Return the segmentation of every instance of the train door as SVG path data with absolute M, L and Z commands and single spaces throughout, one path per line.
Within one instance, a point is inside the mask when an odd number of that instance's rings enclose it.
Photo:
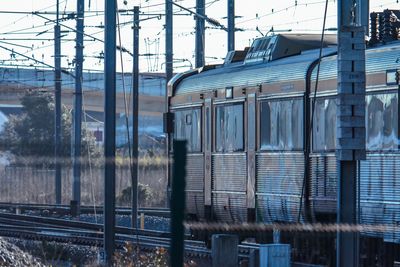
M 245 141 L 245 127 L 247 118 L 245 114 L 246 107 L 244 98 L 232 100 L 220 99 L 213 102 L 214 121 L 212 154 L 211 157 L 211 190 L 212 212 L 213 219 L 226 222 L 247 222 L 247 159 Z
M 203 137 L 204 143 L 203 141 L 204 161 L 204 196 L 204 215 L 207 220 L 210 220 L 212 216 L 212 212 L 211 187 L 212 187 L 211 182 L 211 168 L 212 146 L 212 103 L 212 98 L 207 98 L 204 103 L 203 114 Z
M 203 170 L 204 162 L 204 156 L 202 150 L 202 105 L 199 104 L 177 108 L 173 110 L 175 119 L 174 139 L 179 140 L 187 140 L 187 153 L 186 176 L 186 186 L 185 190 L 186 200 L 186 207 L 185 211 L 187 219 L 192 220 L 196 220 L 202 218 L 204 215 L 204 169 Z
M 247 214 L 249 222 L 254 222 L 256 217 L 255 206 L 255 199 L 256 167 L 255 163 L 256 153 L 256 94 L 249 94 L 247 98 L 247 165 Z

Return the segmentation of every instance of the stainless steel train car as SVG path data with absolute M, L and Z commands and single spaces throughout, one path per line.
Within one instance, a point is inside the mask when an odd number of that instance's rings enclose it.
M 248 50 L 229 52 L 224 63 L 191 70 L 177 75 L 169 82 L 169 113 L 175 114 L 165 121 L 170 127 L 170 139 L 184 139 L 188 141 L 188 154 L 186 192 L 186 212 L 191 219 L 227 222 L 314 222 L 335 221 L 336 199 L 337 160 L 335 156 L 336 133 L 337 55 L 336 36 L 329 35 L 324 38 L 317 94 L 313 92 L 316 81 L 319 57 L 320 35 L 278 35 L 256 39 Z M 361 223 L 400 225 L 400 162 L 399 139 L 399 98 L 400 42 L 392 32 L 390 36 L 373 32 L 366 53 L 366 137 L 367 159 L 359 163 L 358 172 L 360 182 L 358 191 Z M 378 231 L 364 234 L 389 242 L 400 243 L 400 232 L 383 233 Z

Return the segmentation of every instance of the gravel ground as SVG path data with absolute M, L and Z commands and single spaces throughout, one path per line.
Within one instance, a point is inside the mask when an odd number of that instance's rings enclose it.
M 12 247 L 11 253 L 9 248 L 6 253 L 3 247 L 3 243 L 0 243 L 1 252 L 0 259 L 5 256 L 2 254 L 13 255 L 9 257 L 19 261 L 7 261 L 6 263 L 0 262 L 0 266 L 13 266 L 17 267 L 24 266 L 55 266 L 59 267 L 82 266 L 100 267 L 98 260 L 98 252 L 99 248 L 97 248 L 52 242 L 46 243 L 46 242 L 10 238 L 1 241 Z M 130 245 L 121 250 L 116 251 L 116 263 L 112 266 L 163 267 L 167 267 L 169 255 L 165 249 L 160 248 L 153 252 L 140 251 L 138 256 L 135 249 Z M 184 264 L 185 267 L 206 267 L 211 266 L 211 260 L 207 258 L 185 257 Z M 42 263 L 34 257 L 41 259 Z
M 20 249 L 14 242 L 10 242 L 6 239 L 0 238 L 0 266 L 11 266 L 15 267 L 26 266 L 40 267 L 45 265 L 41 263 L 41 261 L 34 257 L 30 254 Z

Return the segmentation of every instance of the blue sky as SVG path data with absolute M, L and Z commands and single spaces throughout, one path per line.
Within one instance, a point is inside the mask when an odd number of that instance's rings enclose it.
M 237 0 L 235 12 L 238 17 L 236 21 L 236 27 L 241 30 L 236 33 L 236 48 L 241 49 L 250 45 L 253 39 L 267 33 L 272 27 L 278 31 L 290 30 L 296 32 L 319 33 L 322 27 L 322 20 L 325 0 L 286 0 L 276 1 L 254 0 Z M 53 65 L 53 24 L 45 19 L 32 14 L 3 14 L 0 23 L 0 46 L 14 49 L 14 51 Z M 155 56 L 140 56 L 140 71 L 159 72 L 164 71 L 164 47 L 165 31 L 163 30 L 164 18 L 156 15 L 164 13 L 164 0 L 127 0 L 125 6 L 123 0 L 118 0 L 118 8 L 131 8 L 135 5 L 141 6 L 142 18 L 149 19 L 141 22 L 140 41 L 140 54 L 155 54 Z M 187 12 L 174 7 L 174 53 L 176 72 L 182 71 L 194 64 L 194 31 L 195 21 L 192 16 L 186 16 Z M 226 32 L 218 29 L 213 29 L 211 25 L 205 24 L 209 27 L 206 32 L 205 48 L 206 64 L 220 63 L 227 51 L 227 39 Z M 87 12 L 85 22 L 85 32 L 99 39 L 103 39 L 103 29 L 98 26 L 103 25 L 103 19 L 104 0 L 85 0 L 85 8 Z M 55 12 L 55 0 L 1 0 L 0 11 L 24 11 L 28 12 L 37 11 Z M 85 60 L 84 67 L 88 69 L 103 69 L 103 62 L 99 57 L 105 45 L 98 41 L 93 41 L 88 38 L 85 44 Z M 62 26 L 64 33 L 62 48 L 62 64 L 64 68 L 71 67 L 74 57 L 74 43 L 75 33 Z M 206 14 L 226 25 L 226 0 L 206 0 Z M 120 14 L 119 19 L 121 23 L 129 23 L 120 28 L 122 45 L 132 51 L 132 34 L 131 25 L 132 15 Z M 22 56 L 11 57 L 11 52 L 0 48 L 0 60 L 5 60 L 3 64 L 28 65 L 35 63 L 31 61 L 24 61 Z M 380 11 L 386 8 L 400 9 L 399 3 L 395 0 L 370 0 L 370 6 L 372 11 Z M 336 1 L 329 0 L 326 28 L 336 28 Z M 132 63 L 131 58 L 128 54 L 122 54 L 123 64 L 118 60 L 118 69 L 130 72 Z M 76 0 L 60 0 L 60 11 L 72 11 L 76 10 Z M 178 4 L 191 9 L 195 7 L 195 0 L 174 0 Z M 75 27 L 75 20 L 64 20 L 62 24 L 69 27 Z M 51 21 L 56 17 L 52 13 L 44 16 Z M 33 64 L 39 67 L 41 64 Z

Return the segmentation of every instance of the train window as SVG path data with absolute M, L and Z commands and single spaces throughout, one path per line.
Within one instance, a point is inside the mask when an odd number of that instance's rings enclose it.
M 336 147 L 336 112 L 337 102 L 335 98 L 321 98 L 316 100 L 314 113 L 313 128 L 313 151 L 333 151 Z
M 174 138 L 178 140 L 187 140 L 188 144 L 187 148 L 189 152 L 201 152 L 201 113 L 199 108 L 195 109 L 191 109 L 181 110 L 175 112 L 175 127 Z
M 366 95 L 366 106 L 367 110 L 366 125 L 366 133 L 367 149 L 372 150 L 397 150 L 399 142 L 398 141 L 398 97 L 397 93 L 387 93 L 383 94 Z
M 303 99 L 290 99 L 292 100 L 276 101 L 266 101 L 261 103 L 260 108 L 260 148 L 263 150 L 299 150 L 303 148 Z
M 218 152 L 227 152 L 242 151 L 244 148 L 244 134 L 243 127 L 244 129 L 243 114 L 243 104 L 233 104 L 231 105 L 220 105 L 216 107 L 216 129 L 215 150 Z

